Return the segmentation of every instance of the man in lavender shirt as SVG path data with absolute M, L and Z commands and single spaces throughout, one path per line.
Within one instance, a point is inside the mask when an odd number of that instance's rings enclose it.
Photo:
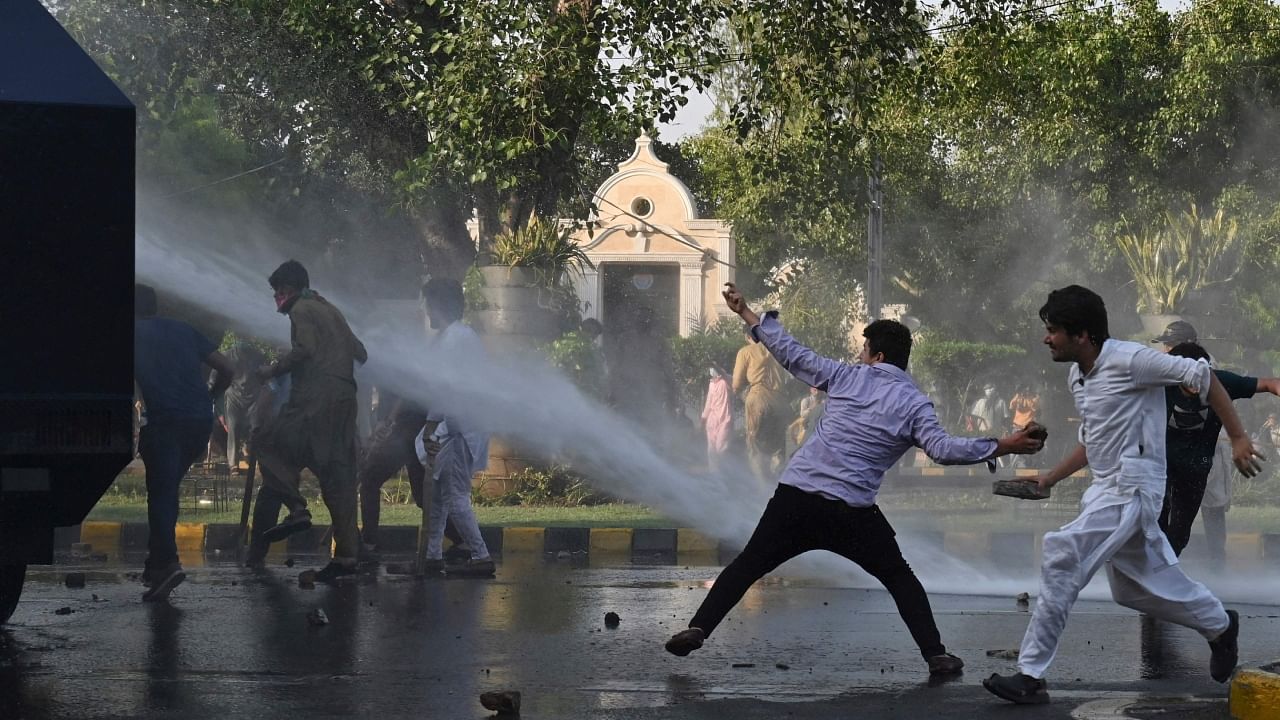
M 1020 431 L 1002 438 L 953 438 L 940 426 L 932 405 L 906 372 L 912 341 L 908 328 L 892 320 L 878 320 L 867 327 L 859 364 L 852 365 L 821 356 L 789 336 L 771 311 L 763 320 L 750 309 L 733 283 L 723 294 L 730 309 L 744 319 L 753 334 L 791 374 L 807 384 L 829 393 L 826 409 L 813 434 L 793 456 L 780 478 L 779 486 L 743 551 L 719 576 L 686 630 L 677 633 L 665 644 L 668 651 L 681 657 L 699 648 L 754 582 L 789 559 L 811 550 L 826 550 L 850 559 L 881 582 L 890 593 L 933 675 L 957 674 L 964 661 L 948 653 L 942 643 L 924 589 L 900 552 L 893 529 L 875 502 L 885 472 L 912 446 L 921 447 L 933 460 L 945 464 L 972 464 L 1010 453 L 1030 454 L 1040 450 L 1043 442 Z

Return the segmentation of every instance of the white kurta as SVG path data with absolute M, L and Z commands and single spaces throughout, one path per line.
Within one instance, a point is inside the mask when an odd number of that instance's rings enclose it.
M 1216 638 L 1230 623 L 1221 603 L 1203 585 L 1186 577 L 1158 523 L 1166 478 L 1165 453 L 1165 386 L 1180 385 L 1195 390 L 1207 401 L 1212 369 L 1204 362 L 1164 354 L 1134 342 L 1106 340 L 1091 372 L 1085 377 L 1075 364 L 1069 374 L 1069 386 L 1082 419 L 1079 440 L 1085 446 L 1093 481 L 1081 500 L 1081 515 L 1060 530 L 1045 534 L 1040 595 L 1018 657 L 1020 672 L 1041 679 L 1053 659 L 1070 610 L 1080 592 L 1105 562 L 1114 600 L 1155 617 L 1196 629 L 1207 639 Z

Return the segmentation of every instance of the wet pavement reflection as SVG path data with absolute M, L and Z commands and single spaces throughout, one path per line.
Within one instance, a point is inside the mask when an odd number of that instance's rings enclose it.
M 235 717 L 353 717 L 478 718 L 490 716 L 476 701 L 481 691 L 522 691 L 525 718 L 778 717 L 780 702 L 795 717 L 846 717 L 851 707 L 876 712 L 865 717 L 992 716 L 1005 710 L 976 685 L 986 674 L 1011 670 L 1014 661 L 988 656 L 986 651 L 1016 648 L 1030 615 L 1010 597 L 931 596 L 945 643 L 968 663 L 967 675 L 947 683 L 931 682 L 887 593 L 872 589 L 830 587 L 813 580 L 772 578 L 752 590 L 704 648 L 685 659 L 663 653 L 661 642 L 687 622 L 719 568 L 713 565 L 614 564 L 514 555 L 502 562 L 496 580 L 423 580 L 379 570 L 337 587 L 302 588 L 296 576 L 308 563 L 253 572 L 214 557 L 195 569 L 168 604 L 143 604 L 130 564 L 34 567 L 23 601 L 8 628 L 0 632 L 0 718 L 133 717 L 198 719 Z M 1076 608 L 1050 681 L 1056 704 L 1036 717 L 1069 717 L 1072 708 L 1103 698 L 1197 696 L 1196 712 L 1222 712 L 1226 689 L 1207 678 L 1208 646 L 1192 631 L 1141 618 L 1108 602 L 1082 601 Z M 1280 643 L 1280 611 L 1271 606 L 1239 606 L 1243 617 L 1242 660 L 1266 661 Z M 89 576 L 84 589 L 66 589 L 61 578 L 73 568 Z M 306 614 L 323 609 L 329 624 L 312 625 Z M 604 613 L 620 614 L 618 628 L 605 627 Z

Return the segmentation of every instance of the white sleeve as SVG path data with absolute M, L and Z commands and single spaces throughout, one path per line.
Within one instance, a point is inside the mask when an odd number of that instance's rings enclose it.
M 421 464 L 426 465 L 429 459 L 426 452 L 424 441 L 424 435 L 426 427 L 425 425 L 417 434 L 414 439 L 414 448 L 419 461 Z
M 1197 394 L 1202 402 L 1207 403 L 1212 377 L 1212 368 L 1206 361 L 1165 354 L 1150 348 L 1143 348 L 1133 355 L 1131 363 L 1131 371 L 1134 382 L 1142 387 L 1179 385 Z

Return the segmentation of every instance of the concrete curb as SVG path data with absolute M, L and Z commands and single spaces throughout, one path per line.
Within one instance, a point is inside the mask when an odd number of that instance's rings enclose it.
M 604 555 L 639 555 L 716 554 L 728 549 L 715 540 L 692 529 L 549 527 L 517 527 L 483 526 L 480 531 L 491 553 L 588 553 Z M 123 552 L 146 551 L 148 535 L 146 523 L 88 521 L 77 527 L 58 534 L 56 540 L 59 550 L 68 550 L 73 543 L 89 544 L 93 553 L 117 556 Z M 239 543 L 239 526 L 234 524 L 178 523 L 176 530 L 178 549 L 183 555 L 236 550 Z M 379 529 L 379 547 L 390 553 L 413 552 L 417 546 L 418 528 L 410 526 L 385 526 Z M 317 526 L 289 537 L 286 552 L 302 553 L 316 551 L 328 546 L 332 539 L 330 528 Z
M 1236 720 L 1275 720 L 1280 717 L 1280 659 L 1262 667 L 1239 670 L 1231 681 L 1229 707 L 1231 717 Z
M 699 555 L 708 560 L 731 559 L 740 548 L 722 543 L 691 528 L 647 528 L 519 527 L 481 526 L 481 532 L 491 554 L 585 553 L 600 556 L 614 555 L 642 560 L 675 562 L 676 556 Z M 1029 532 L 1005 532 L 938 531 L 909 533 L 914 543 L 942 550 L 954 558 L 977 564 L 992 563 L 1002 568 L 1034 571 L 1040 565 L 1040 534 Z M 120 553 L 146 551 L 147 533 L 146 524 L 89 521 L 76 528 L 61 529 L 55 536 L 56 549 L 67 550 L 76 542 L 91 544 L 93 553 L 117 557 Z M 239 540 L 238 524 L 179 523 L 177 529 L 178 548 L 184 556 L 237 550 Z M 1258 568 L 1280 568 L 1280 533 L 1229 533 L 1228 538 L 1228 558 Z M 385 526 L 380 529 L 379 546 L 388 553 L 410 553 L 416 551 L 418 528 L 411 526 Z M 332 540 L 330 528 L 318 526 L 290 537 L 286 548 L 276 548 L 276 552 L 299 553 L 316 552 L 328 547 Z M 1193 541 L 1184 557 L 1195 558 L 1204 552 L 1204 543 Z

